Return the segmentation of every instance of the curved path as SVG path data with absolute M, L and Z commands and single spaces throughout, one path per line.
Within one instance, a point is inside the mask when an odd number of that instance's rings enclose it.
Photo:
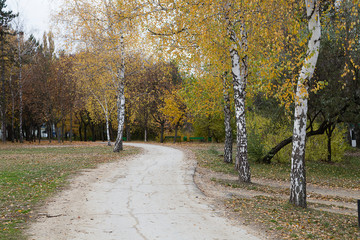
M 124 161 L 102 165 L 98 169 L 88 170 L 78 177 L 73 179 L 69 189 L 59 194 L 54 201 L 50 202 L 41 217 L 29 229 L 30 239 L 78 239 L 88 240 L 127 239 L 131 240 L 144 239 L 167 239 L 172 240 L 179 239 L 183 240 L 216 239 L 258 239 L 257 237 L 250 235 L 244 230 L 232 225 L 202 201 L 203 196 L 193 182 L 195 163 L 185 159 L 183 152 L 172 148 L 147 144 L 127 144 L 132 146 L 144 148 L 143 153 Z

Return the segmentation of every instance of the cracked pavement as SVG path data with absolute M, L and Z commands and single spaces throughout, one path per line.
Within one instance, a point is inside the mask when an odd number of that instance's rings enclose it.
M 46 215 L 40 215 L 28 231 L 29 239 L 44 240 L 52 239 L 56 240 L 71 239 L 87 240 L 128 239 L 174 239 L 259 239 L 240 227 L 233 225 L 207 204 L 206 198 L 193 182 L 193 177 L 196 163 L 186 159 L 182 151 L 157 145 L 132 143 L 127 145 L 143 148 L 143 153 L 125 160 L 121 160 L 115 163 L 105 164 L 96 169 L 84 171 L 81 175 L 71 180 L 70 188 L 62 192 L 49 202 L 44 209 Z M 50 218 L 45 216 L 57 216 Z

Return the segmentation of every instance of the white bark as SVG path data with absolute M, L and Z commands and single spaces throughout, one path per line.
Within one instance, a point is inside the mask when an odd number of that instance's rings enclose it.
M 124 88 L 124 84 L 121 84 L 117 90 L 117 111 L 118 125 L 117 138 L 114 147 L 114 152 L 118 152 L 122 150 L 123 150 L 123 141 L 122 141 L 124 125 L 125 117 L 125 103 Z
M 110 134 L 109 123 L 109 118 L 107 114 L 106 117 L 106 130 L 107 136 L 108 146 L 111 146 Z
M 123 133 L 125 118 L 125 100 L 124 89 L 125 67 L 125 54 L 124 49 L 125 51 L 123 34 L 121 34 L 119 44 L 119 51 L 121 55 L 120 62 L 118 66 L 117 67 L 117 102 L 118 124 L 118 128 L 117 137 L 114 148 L 114 152 L 118 152 L 123 149 L 122 142 Z
M 240 39 L 238 39 L 231 25 L 229 25 L 230 40 L 232 41 L 232 45 L 230 48 L 230 53 L 232 64 L 233 86 L 234 90 L 235 110 L 237 133 L 237 152 L 235 166 L 239 173 L 239 180 L 243 182 L 251 182 L 251 177 L 247 153 L 247 135 L 246 131 L 245 108 L 246 87 L 248 71 L 247 64 L 247 47 L 248 49 L 247 35 L 245 27 L 245 23 L 242 19 L 241 22 Z M 238 49 L 239 47 L 242 55 L 240 56 Z
M 305 0 L 308 20 L 309 18 L 308 26 L 311 36 L 308 43 L 308 48 L 307 55 L 301 70 L 298 81 L 297 86 L 295 101 L 294 128 L 293 131 L 293 142 L 291 162 L 291 185 L 290 202 L 298 206 L 306 207 L 306 182 L 305 159 L 306 124 L 307 120 L 308 100 L 308 85 L 314 73 L 319 53 L 321 30 L 319 11 L 319 0 Z

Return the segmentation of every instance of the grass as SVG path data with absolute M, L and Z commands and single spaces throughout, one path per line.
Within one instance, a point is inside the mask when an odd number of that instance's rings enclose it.
M 317 210 L 313 209 L 316 204 L 309 204 L 309 208 L 305 209 L 296 207 L 288 203 L 288 199 L 284 199 L 279 197 L 268 197 L 262 195 L 252 198 L 246 198 L 234 197 L 226 202 L 227 208 L 231 211 L 234 218 L 243 219 L 245 224 L 257 225 L 276 239 L 360 239 L 360 231 L 357 217 Z M 359 189 L 360 185 L 360 151 L 356 149 L 356 152 L 346 155 L 343 162 L 330 164 L 322 162 L 307 162 L 307 178 L 308 182 L 322 186 L 333 187 L 340 187 L 350 189 Z M 234 169 L 234 164 L 227 164 L 223 162 L 221 145 L 214 145 L 207 148 L 191 149 L 195 152 L 199 166 L 211 169 L 211 170 L 228 174 L 239 175 Z M 290 164 L 284 163 L 263 164 L 250 160 L 251 175 L 258 178 L 285 181 L 289 182 L 290 168 Z M 270 194 L 284 194 L 289 195 L 287 190 L 266 186 L 254 184 L 243 184 L 236 181 L 227 180 L 212 178 L 211 180 L 225 186 L 257 191 L 265 195 Z M 324 197 L 328 200 L 333 201 L 350 202 L 354 199 L 332 197 L 313 194 L 312 198 L 321 199 Z
M 226 206 L 234 211 L 234 214 L 244 219 L 245 224 L 256 224 L 260 226 L 271 235 L 275 235 L 277 239 L 360 239 L 360 234 L 359 228 L 357 225 L 357 218 L 354 216 L 350 216 L 316 210 L 309 208 L 305 209 L 292 206 L 285 200 L 279 198 L 273 197 L 258 196 L 252 199 L 235 197 L 226 201 Z
M 26 239 L 22 231 L 27 223 L 33 216 L 35 208 L 40 205 L 42 201 L 64 187 L 67 183 L 68 176 L 75 173 L 79 170 L 86 168 L 94 168 L 97 164 L 114 161 L 125 156 L 138 153 L 138 149 L 127 147 L 122 153 L 113 153 L 111 148 L 104 145 L 74 146 L 38 146 L 6 144 L 7 145 L 0 145 L 0 239 L 13 240 Z
M 344 156 L 344 161 L 339 163 L 331 163 L 310 161 L 306 162 L 307 183 L 310 183 L 322 186 L 333 187 L 339 187 L 360 190 L 360 154 L 350 154 Z M 239 174 L 234 169 L 234 164 L 227 164 L 222 161 L 222 150 L 220 146 L 214 145 L 205 149 L 196 149 L 194 150 L 199 162 L 199 165 L 203 167 L 209 168 L 214 171 L 235 175 Z M 290 163 L 282 163 L 262 164 L 250 159 L 250 163 L 251 173 L 253 177 L 290 182 Z M 360 152 L 358 149 L 356 153 Z

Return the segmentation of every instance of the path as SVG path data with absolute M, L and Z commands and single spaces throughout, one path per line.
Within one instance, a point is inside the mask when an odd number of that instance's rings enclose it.
M 93 240 L 122 239 L 126 240 L 149 239 L 187 239 L 207 239 L 258 239 L 239 227 L 234 226 L 204 202 L 205 197 L 197 188 L 193 182 L 195 163 L 185 159 L 182 151 L 167 147 L 145 144 L 129 144 L 129 145 L 144 148 L 143 154 L 124 161 L 103 165 L 94 170 L 87 170 L 80 176 L 73 179 L 69 190 L 64 191 L 57 196 L 54 201 L 49 203 L 40 218 L 29 229 L 30 239 L 42 240 L 79 239 Z

